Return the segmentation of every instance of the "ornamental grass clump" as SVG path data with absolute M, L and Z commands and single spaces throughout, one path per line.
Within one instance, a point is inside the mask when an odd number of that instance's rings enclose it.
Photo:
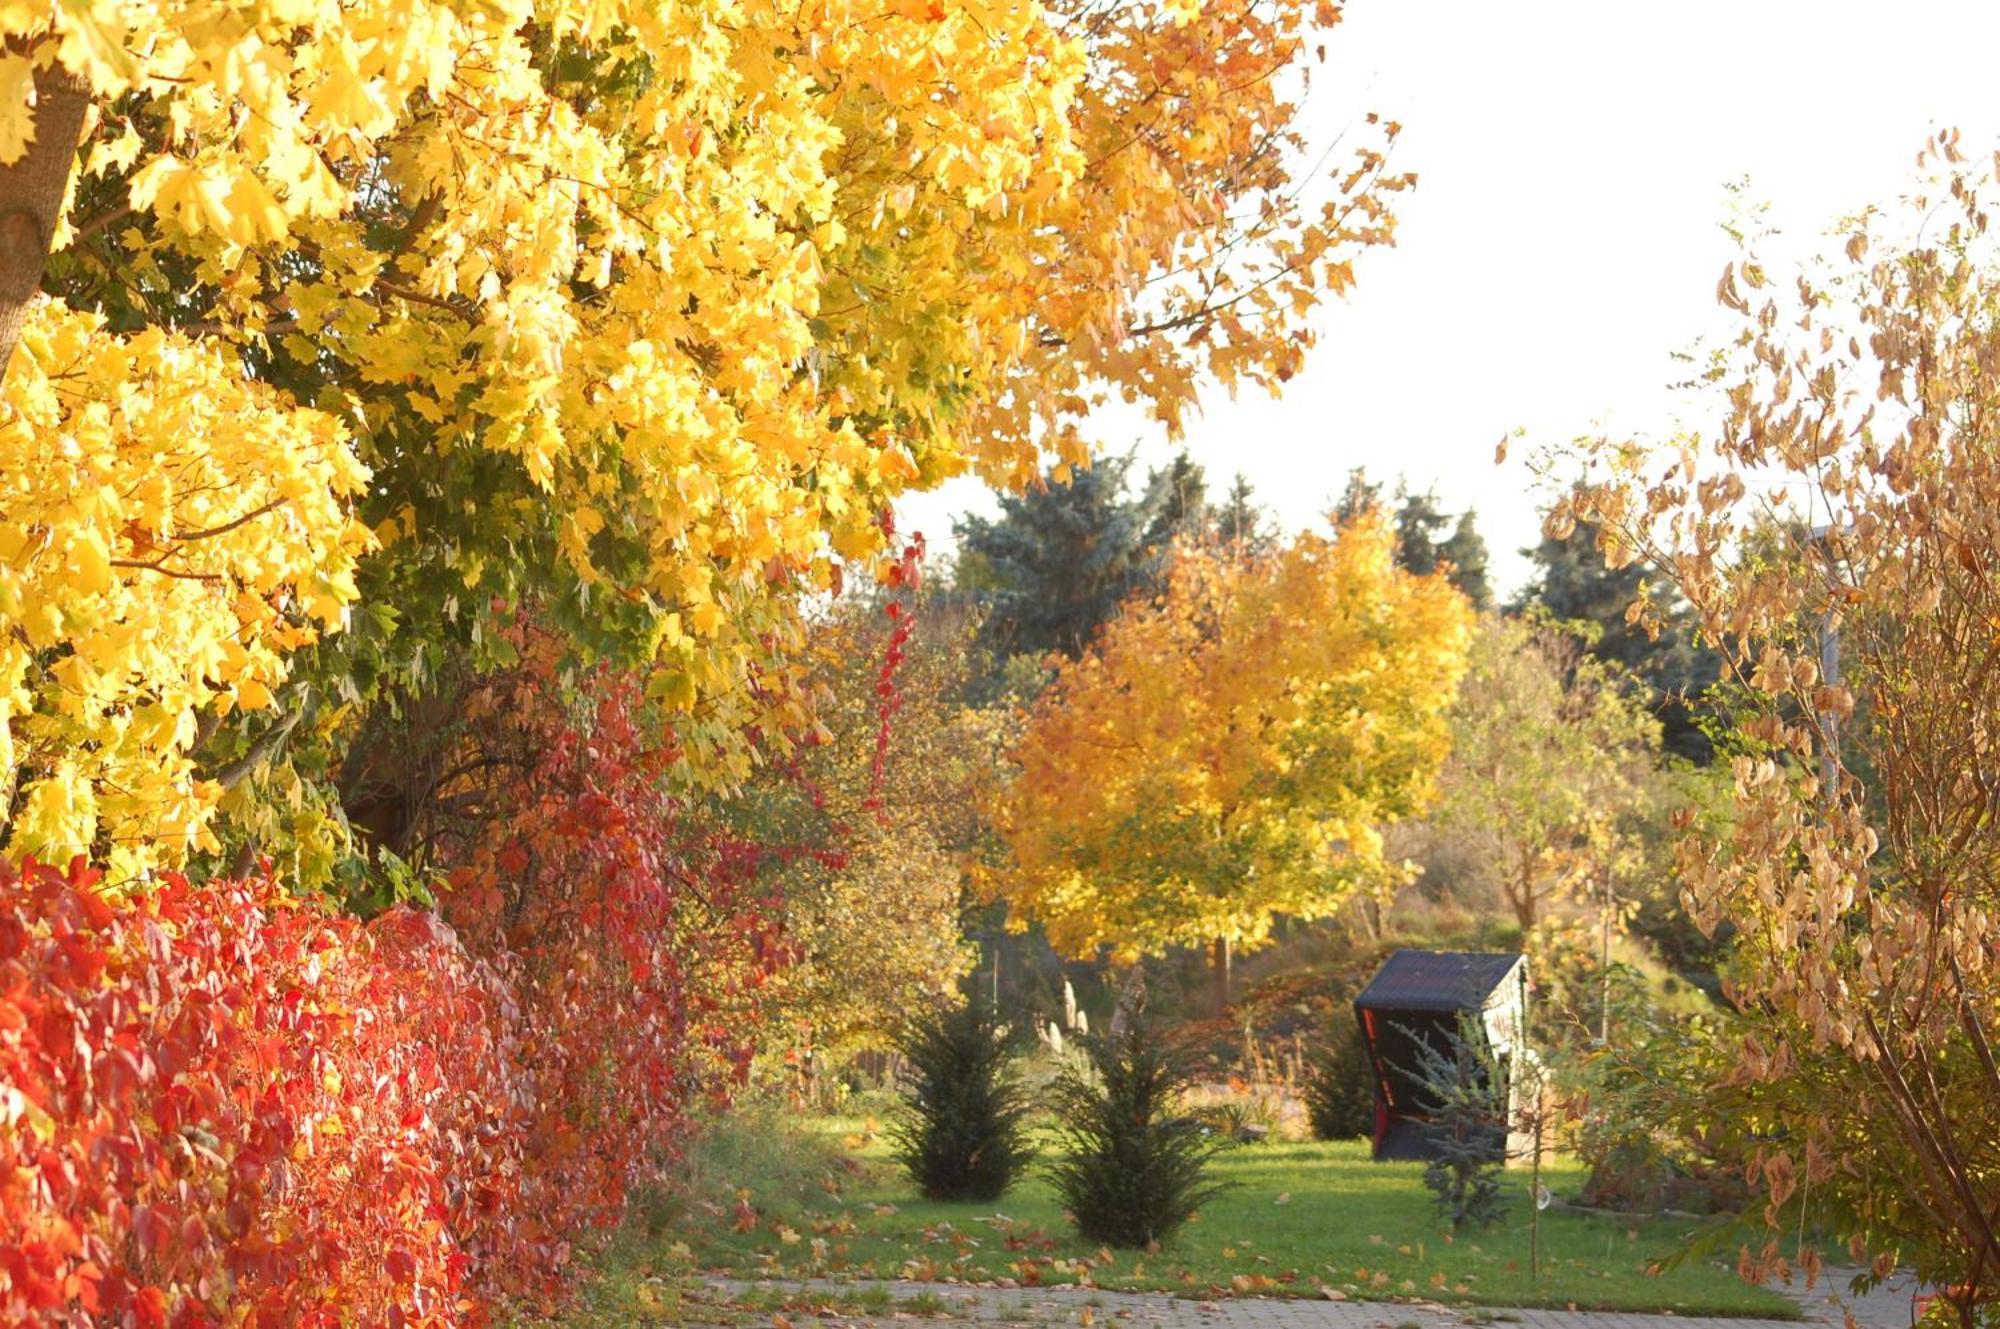
M 1150 1021 L 1137 1014 L 1106 1035 L 1080 1041 L 1085 1056 L 1068 1062 L 1051 1090 L 1065 1154 L 1049 1168 L 1049 1176 L 1081 1236 L 1113 1247 L 1143 1248 L 1166 1238 L 1224 1188 L 1206 1179 L 1207 1164 L 1224 1143 L 1178 1109 L 1181 1097 L 1192 1082 L 1192 1063 L 1186 1050 L 1167 1044 Z
M 985 1008 L 974 1002 L 911 1022 L 898 1043 L 906 1063 L 904 1109 L 890 1130 L 896 1156 L 927 1199 L 989 1201 L 1005 1193 L 1033 1157 L 1025 1126 L 1032 1102 L 1012 1069 L 1000 1026 Z

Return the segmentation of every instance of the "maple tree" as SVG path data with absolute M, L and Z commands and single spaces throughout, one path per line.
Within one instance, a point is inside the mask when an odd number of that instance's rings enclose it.
M 1583 449 L 1595 482 L 1563 499 L 1550 518 L 1552 539 L 1589 520 L 1613 566 L 1642 558 L 1678 586 L 1741 696 L 1728 816 L 1695 820 L 1679 854 L 1688 905 L 1702 927 L 1736 926 L 1726 990 L 1735 1001 L 1733 1067 L 1725 1078 L 1772 1228 L 1832 1230 L 1878 1275 L 1907 1263 L 1963 1326 L 1990 1322 L 2000 1293 L 2000 1077 L 1994 1045 L 2000 1037 L 2000 835 L 1995 668 L 2000 666 L 2000 453 L 1994 446 L 2000 295 L 1989 215 L 1992 177 L 1966 163 L 1949 133 L 1928 145 L 1932 180 L 1905 207 L 1862 214 L 1843 224 L 1843 252 L 1778 282 L 1749 241 L 1718 287 L 1743 329 L 1714 375 L 1726 399 L 1713 437 L 1682 439 L 1663 461 L 1638 444 L 1604 440 Z M 1778 1232 L 1742 1262 L 1752 1275 L 1788 1264 Z M 1813 1274 L 1821 1256 L 1804 1245 L 1791 1255 Z
M 335 418 L 315 410 L 274 410 L 274 393 L 242 381 L 227 352 L 157 328 L 126 339 L 107 338 L 100 317 L 44 305 L 9 371 L 0 419 L 0 640 L 0 813 L 7 825 L 4 852 L 60 862 L 103 846 L 108 867 L 126 879 L 156 851 L 174 860 L 201 844 L 210 805 L 245 772 L 225 766 L 206 779 L 197 774 L 193 754 L 201 729 L 239 709 L 266 709 L 286 677 L 286 656 L 345 622 L 357 593 L 354 565 L 373 540 L 349 509 L 366 480 Z
M 1080 659 L 1060 665 L 1011 754 L 1015 772 L 990 798 L 988 813 L 1012 860 L 994 878 L 1020 925 L 1039 920 L 1057 949 L 1084 957 L 1105 948 L 1124 960 L 1175 945 L 1213 945 L 1224 986 L 1229 952 L 1267 939 L 1274 915 L 1324 916 L 1357 891 L 1399 879 L 1402 870 L 1383 854 L 1382 826 L 1425 807 L 1449 745 L 1447 714 L 1465 664 L 1474 618 L 1465 600 L 1441 577 L 1417 577 L 1394 567 L 1392 535 L 1378 514 L 1368 512 L 1330 537 L 1306 533 L 1267 554 L 1249 556 L 1240 547 L 1200 546 L 1178 549 L 1160 594 L 1127 603 Z
M 1202 382 L 1277 385 L 1301 363 L 1311 308 L 1350 284 L 1355 251 L 1391 239 L 1387 124 L 1319 191 L 1295 181 L 1298 68 L 1339 9 L 1331 3 L 937 4 L 687 7 L 436 0 L 209 6 L 98 1 L 9 8 L 0 19 L 0 195 L 11 200 L 0 253 L 0 353 L 81 337 L 85 359 L 130 356 L 129 376 L 193 398 L 229 363 L 272 386 L 237 398 L 230 428 L 138 414 L 133 447 L 104 451 L 106 502 L 60 512 L 74 548 L 108 553 L 122 597 L 168 595 L 178 533 L 235 521 L 242 539 L 344 547 L 354 513 L 384 547 L 359 568 L 365 629 L 311 652 L 319 677 L 239 688 L 227 672 L 155 693 L 134 618 L 110 618 L 94 715 L 66 717 L 108 754 L 96 768 L 19 765 L 13 784 L 48 784 L 36 836 L 91 840 L 90 798 L 133 784 L 172 812 L 166 838 L 127 853 L 172 863 L 204 840 L 219 790 L 200 768 L 277 762 L 324 724 L 343 742 L 366 717 L 340 706 L 418 696 L 457 660 L 504 666 L 506 625 L 527 606 L 591 653 L 651 661 L 654 698 L 680 712 L 678 780 L 727 787 L 748 773 L 755 741 L 800 731 L 798 598 L 888 549 L 875 517 L 898 492 L 969 468 L 1007 484 L 1035 475 L 1046 449 L 1081 462 L 1080 417 L 1107 392 L 1135 397 L 1177 427 Z M 317 498 L 220 510 L 154 483 L 146 454 L 179 426 L 178 445 L 227 471 L 237 434 L 314 443 L 328 470 Z M 12 354 L 0 403 L 0 467 L 21 486 L 4 519 L 9 550 L 37 545 L 67 477 L 39 462 L 34 384 L 66 368 Z M 276 660 L 314 631 L 303 573 L 259 560 L 247 580 L 284 622 L 261 635 Z M 13 663 L 11 720 L 60 709 L 47 676 L 75 655 L 61 644 Z M 37 590 L 43 616 L 105 592 L 63 564 Z M 216 604 L 186 606 L 174 628 L 208 636 L 231 626 Z M 151 746 L 117 737 L 118 716 L 153 707 Z M 234 611 L 228 567 L 212 600 Z

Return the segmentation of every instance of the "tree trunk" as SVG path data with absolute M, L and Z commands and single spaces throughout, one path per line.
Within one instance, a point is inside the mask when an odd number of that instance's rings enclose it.
M 1231 995 L 1231 944 L 1227 937 L 1217 937 L 1213 944 L 1212 954 L 1218 1014 L 1226 1013 Z
M 30 302 L 38 293 L 75 157 L 90 96 L 83 81 L 58 63 L 34 73 L 33 140 L 20 160 L 0 166 L 0 379 L 13 354 Z
M 1371 943 L 1381 940 L 1383 927 L 1382 916 L 1385 909 L 1367 893 L 1363 892 L 1354 896 L 1350 904 L 1350 914 L 1354 921 L 1354 929 L 1360 940 Z
M 1137 960 L 1133 964 L 1113 1011 L 1109 1026 L 1109 1035 L 1114 1039 L 1122 1037 L 1143 1014 L 1147 997 L 1143 960 Z
M 1526 949 L 1529 943 L 1529 936 L 1535 925 L 1538 914 L 1532 856 L 1524 852 L 1517 886 L 1508 890 L 1510 901 L 1522 930 L 1522 949 Z

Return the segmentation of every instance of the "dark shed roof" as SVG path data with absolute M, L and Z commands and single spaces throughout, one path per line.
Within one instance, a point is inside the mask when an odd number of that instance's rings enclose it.
M 1398 1011 L 1466 1011 L 1483 1009 L 1493 992 L 1502 986 L 1525 960 L 1520 954 L 1447 952 L 1401 949 L 1393 953 L 1354 1001 L 1355 1008 Z

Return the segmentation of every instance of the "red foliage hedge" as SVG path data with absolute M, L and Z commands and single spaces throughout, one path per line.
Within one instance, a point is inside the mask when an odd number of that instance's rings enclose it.
M 469 850 L 441 916 L 401 906 L 365 922 L 295 898 L 272 878 L 194 885 L 173 874 L 131 899 L 108 900 L 85 865 L 0 864 L 0 1324 L 476 1324 L 500 1298 L 550 1299 L 566 1286 L 573 1240 L 622 1214 L 629 1188 L 672 1153 L 694 1094 L 723 1090 L 747 1058 L 742 1013 L 783 948 L 746 891 L 753 854 L 690 833 L 649 769 L 627 689 L 608 686 L 586 733 L 552 721 L 511 785 L 510 816 Z
M 0 866 L 0 1130 L 3 1283 L 0 1311 L 8 1323 L 100 1319 L 148 1324 L 210 1323 L 247 1308 L 258 1322 L 448 1320 L 458 1311 L 486 1185 L 521 1148 L 498 1109 L 469 1133 L 470 1091 L 504 1083 L 509 1069 L 494 990 L 437 923 L 403 910 L 366 925 L 297 905 L 269 880 L 194 887 L 176 875 L 131 902 L 106 903 L 80 860 L 66 874 L 29 861 L 19 873 Z

